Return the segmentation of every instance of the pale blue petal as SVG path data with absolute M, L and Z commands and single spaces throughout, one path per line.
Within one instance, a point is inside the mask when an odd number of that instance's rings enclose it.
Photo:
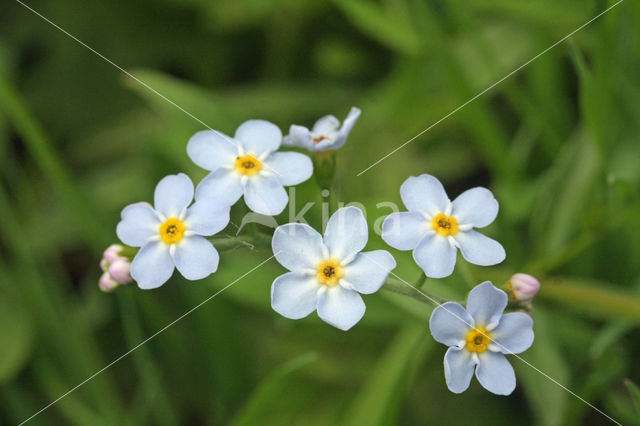
M 159 287 L 167 281 L 172 275 L 174 268 L 174 262 L 171 257 L 168 245 L 159 241 L 155 241 L 147 244 L 141 248 L 134 258 L 131 264 L 131 275 L 141 289 L 151 289 Z
M 361 110 L 355 107 L 352 107 L 347 117 L 344 121 L 341 128 L 337 133 L 333 145 L 333 149 L 337 149 L 343 146 L 361 114 Z
M 238 149 L 236 141 L 222 133 L 208 130 L 198 132 L 191 137 L 187 145 L 187 152 L 192 161 L 197 165 L 206 170 L 213 171 L 223 166 L 234 164 L 235 159 L 238 155 Z
M 354 290 L 346 289 L 339 285 L 328 287 L 319 293 L 317 310 L 319 316 L 322 320 L 335 327 L 345 331 L 353 327 L 364 315 L 366 307 L 359 293 Z
M 518 354 L 528 349 L 532 344 L 534 340 L 533 323 L 531 316 L 522 312 L 506 313 L 502 316 L 498 325 L 495 329 L 491 331 L 491 336 L 494 346 L 501 352 L 507 354 Z
M 194 195 L 194 191 L 193 184 L 189 177 L 182 173 L 166 176 L 156 185 L 154 196 L 154 208 L 166 217 L 178 217 L 182 214 L 184 209 L 192 202 Z
M 478 285 L 471 290 L 468 296 L 466 309 L 475 321 L 476 326 L 488 327 L 497 325 L 508 302 L 508 297 L 505 292 L 497 288 L 490 282 L 487 281 Z
M 282 184 L 276 176 L 255 175 L 247 178 L 244 194 L 244 200 L 248 207 L 253 211 L 260 214 L 273 216 L 281 213 L 287 205 L 288 197 L 286 192 Z
M 468 351 L 460 349 L 456 347 L 450 347 L 447 351 L 444 358 L 444 367 L 446 384 L 450 391 L 456 393 L 462 393 L 468 388 L 473 375 L 476 364 L 475 360 Z
M 312 129 L 312 133 L 316 135 L 330 135 L 337 131 L 340 125 L 340 121 L 336 117 L 332 115 L 327 115 L 317 120 Z
M 289 272 L 276 278 L 271 287 L 271 304 L 273 309 L 280 314 L 291 319 L 300 319 L 307 316 L 317 308 L 318 292 L 321 286 L 313 276 L 307 276 L 293 272 Z
M 126 206 L 122 211 L 121 215 L 122 219 L 117 226 L 116 233 L 119 239 L 125 244 L 134 247 L 140 247 L 146 244 L 151 238 L 159 236 L 159 227 L 162 223 L 149 203 L 141 202 Z
M 197 280 L 205 278 L 217 270 L 219 259 L 219 254 L 212 244 L 208 240 L 201 236 L 197 235 L 185 237 L 176 245 L 172 257 L 179 272 L 188 280 Z
M 370 294 L 379 290 L 386 280 L 388 275 L 396 266 L 395 260 L 390 253 L 384 250 L 376 250 L 374 251 L 362 252 L 357 255 L 355 259 L 344 267 L 343 280 L 350 284 L 350 286 L 360 293 L 365 294 Z
M 431 315 L 429 323 L 430 330 L 435 340 L 448 346 L 452 346 L 463 347 L 467 333 L 474 325 L 473 319 L 467 311 L 459 304 L 455 302 L 447 302 L 436 307 Z
M 366 220 L 362 211 L 358 207 L 350 206 L 339 209 L 335 212 L 328 221 L 324 236 L 324 243 L 329 250 L 330 256 L 341 260 L 345 260 L 354 256 L 364 248 L 368 240 L 368 229 Z
M 430 233 L 423 237 L 423 238 L 413 252 L 413 257 L 416 262 L 423 270 L 428 277 L 437 278 L 443 278 L 451 275 L 454 269 L 456 261 L 457 248 L 450 243 L 447 237 L 442 236 L 435 233 Z
M 516 378 L 513 368 L 504 355 L 501 353 L 488 351 L 479 354 L 479 362 L 476 371 L 476 376 L 481 385 L 486 389 L 495 394 L 500 395 L 508 395 L 512 393 L 516 385 Z
M 400 250 L 414 250 L 430 228 L 430 225 L 422 214 L 411 212 L 395 212 L 386 217 L 382 226 L 382 239 L 390 246 Z
M 423 174 L 417 177 L 409 177 L 401 186 L 400 190 L 402 201 L 409 211 L 416 212 L 422 212 L 434 216 L 439 213 L 445 212 L 450 202 L 444 189 L 439 180 L 430 175 Z
M 491 191 L 485 188 L 477 187 L 468 190 L 459 195 L 452 203 L 452 216 L 456 217 L 458 224 L 471 225 L 477 228 L 482 228 L 492 223 L 498 214 L 499 206 Z
M 506 255 L 505 251 L 501 244 L 494 240 L 474 230 L 470 230 L 459 232 L 453 236 L 457 243 L 464 258 L 471 263 L 482 266 L 489 266 L 499 264 L 505 259 Z
M 275 151 L 279 148 L 282 142 L 282 134 L 280 129 L 274 124 L 264 120 L 248 120 L 241 124 L 236 131 L 235 138 L 243 149 L 246 155 L 248 153 L 258 156 L 265 153 Z
M 228 225 L 230 218 L 230 209 L 229 204 L 213 198 L 205 198 L 196 202 L 188 208 L 184 222 L 187 230 L 200 235 L 210 236 L 222 230 Z
M 305 148 L 313 151 L 314 145 L 313 139 L 309 129 L 303 126 L 295 125 L 291 125 L 289 135 L 285 136 L 283 144 L 286 146 L 292 146 Z
M 275 230 L 272 241 L 272 247 L 276 260 L 284 267 L 294 272 L 317 271 L 318 264 L 323 260 L 323 247 L 322 236 L 307 224 L 290 223 L 285 225 L 280 226 Z
M 264 161 L 266 170 L 273 173 L 277 177 L 281 184 L 285 186 L 296 185 L 309 179 L 313 173 L 313 167 L 311 159 L 307 156 L 303 154 L 295 152 L 277 152 L 272 154 Z
M 218 169 L 205 177 L 198 185 L 196 189 L 195 196 L 196 202 L 208 198 L 217 199 L 227 204 L 232 205 L 236 203 L 243 194 L 243 188 L 241 182 L 240 175 L 233 170 L 223 169 Z

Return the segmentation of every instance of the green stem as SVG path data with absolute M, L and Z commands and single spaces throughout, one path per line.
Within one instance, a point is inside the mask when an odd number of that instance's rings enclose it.
M 403 281 L 391 278 L 388 278 L 382 288 L 388 291 L 408 296 L 413 298 L 421 302 L 429 304 L 440 304 L 446 302 L 447 300 L 437 296 L 428 293 L 423 290 L 420 290 L 409 284 Z
M 271 236 L 263 233 L 257 232 L 255 235 L 231 237 L 219 237 L 210 239 L 218 251 L 227 251 L 239 248 L 261 249 L 270 248 L 271 244 Z

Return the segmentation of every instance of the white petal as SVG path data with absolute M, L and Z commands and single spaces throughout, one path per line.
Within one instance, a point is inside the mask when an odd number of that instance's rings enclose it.
M 476 376 L 481 385 L 486 389 L 495 394 L 502 395 L 508 395 L 512 393 L 515 388 L 516 382 L 515 374 L 513 368 L 504 355 L 501 353 L 486 351 L 479 355 L 479 363 L 476 369 Z
M 354 326 L 364 315 L 366 307 L 359 293 L 354 290 L 346 289 L 339 285 L 329 287 L 319 293 L 317 310 L 319 316 L 322 320 L 335 327 L 345 331 Z
M 140 247 L 146 244 L 150 239 L 159 235 L 159 227 L 161 223 L 155 212 L 149 203 L 141 202 L 126 206 L 121 213 L 122 220 L 118 223 L 116 231 L 118 237 L 123 243 L 133 247 Z
M 281 184 L 287 186 L 299 184 L 307 180 L 312 176 L 313 170 L 312 162 L 309 157 L 303 154 L 295 152 L 277 152 L 270 155 L 265 161 L 265 169 L 274 173 L 279 180 Z
M 491 333 L 492 342 L 500 352 L 507 354 L 518 354 L 528 349 L 532 344 L 534 340 L 533 325 L 533 320 L 528 314 L 521 312 L 506 313 L 502 316 L 498 325 Z
M 474 324 L 473 318 L 461 305 L 455 302 L 447 302 L 436 307 L 433 312 L 430 318 L 429 323 L 430 330 L 435 340 L 448 346 L 459 346 L 464 343 L 467 333 Z
M 258 156 L 264 153 L 275 151 L 279 148 L 282 141 L 282 134 L 280 129 L 274 124 L 264 120 L 248 120 L 241 124 L 236 131 L 235 138 L 240 144 L 246 153 L 250 153 Z
M 224 169 L 218 169 L 205 177 L 198 185 L 196 189 L 195 196 L 196 202 L 206 198 L 211 198 L 218 199 L 227 204 L 231 205 L 238 201 L 243 194 L 243 190 L 239 174 L 232 170 Z
M 161 213 L 166 217 L 176 217 L 180 216 L 185 208 L 190 204 L 193 199 L 194 193 L 193 183 L 187 175 L 181 173 L 176 175 L 170 175 L 163 178 L 156 186 L 154 196 L 154 203 L 155 209 Z
M 237 156 L 238 152 L 237 143 L 231 138 L 221 133 L 210 130 L 207 130 L 198 132 L 191 137 L 187 145 L 187 152 L 192 161 L 199 166 L 206 170 L 213 171 L 222 166 L 232 164 Z
M 368 240 L 368 227 L 362 211 L 356 207 L 350 206 L 339 209 L 335 212 L 328 221 L 324 236 L 324 243 L 329 250 L 330 256 L 342 260 L 347 259 L 361 251 L 365 246 Z
M 347 117 L 344 121 L 341 128 L 337 134 L 334 143 L 333 149 L 337 149 L 343 146 L 361 114 L 361 110 L 355 107 L 352 107 Z
M 340 121 L 336 117 L 332 115 L 327 115 L 317 120 L 312 129 L 313 134 L 318 135 L 329 135 L 337 131 L 340 125 Z
M 496 288 L 491 282 L 486 281 L 473 288 L 468 295 L 466 309 L 473 318 L 477 326 L 489 327 L 497 325 L 508 302 L 508 297 L 505 292 Z
M 492 192 L 485 188 L 477 187 L 468 190 L 459 195 L 452 203 L 452 216 L 456 217 L 459 224 L 471 225 L 477 228 L 482 228 L 492 223 L 496 218 L 499 208 L 498 202 L 493 196 Z
M 298 274 L 293 272 L 289 272 L 276 278 L 271 287 L 271 304 L 273 309 L 280 314 L 291 319 L 300 319 L 307 316 L 317 308 L 318 292 L 321 285 L 316 281 L 315 277 Z
M 310 270 L 315 271 L 323 258 L 323 247 L 322 236 L 307 224 L 290 223 L 285 225 L 280 226 L 275 230 L 272 241 L 272 249 L 277 261 L 286 268 L 292 271 L 304 272 Z
M 287 205 L 288 197 L 284 188 L 276 176 L 255 175 L 248 178 L 245 186 L 244 199 L 248 207 L 253 211 L 260 214 L 273 216 L 281 213 Z
M 370 294 L 379 290 L 386 280 L 389 274 L 396 266 L 395 260 L 391 254 L 384 250 L 374 250 L 376 251 L 363 252 L 359 253 L 354 260 L 344 267 L 344 274 L 342 279 L 349 283 L 358 293 Z
M 444 358 L 444 367 L 446 384 L 450 391 L 456 393 L 463 393 L 469 386 L 476 364 L 474 357 L 472 357 L 470 352 L 454 347 L 450 347 L 447 351 Z
M 213 198 L 205 198 L 196 202 L 188 208 L 184 223 L 185 222 L 186 229 L 199 235 L 210 236 L 222 230 L 228 225 L 230 218 L 229 214 L 230 210 L 229 204 Z
M 155 241 L 147 244 L 141 248 L 134 258 L 131 264 L 131 275 L 141 289 L 151 289 L 159 287 L 167 281 L 172 275 L 174 268 L 174 263 L 169 252 L 169 246 L 164 243 L 159 241 Z
M 410 177 L 402 184 L 400 189 L 402 201 L 409 211 L 418 212 L 422 212 L 434 216 L 439 213 L 445 212 L 450 202 L 442 185 L 439 180 L 430 175 L 424 174 L 417 177 Z
M 194 235 L 182 239 L 175 247 L 172 257 L 179 272 L 188 280 L 197 280 L 205 278 L 217 270 L 219 262 L 219 254 L 212 244 L 202 236 Z
M 291 125 L 289 135 L 285 136 L 283 144 L 286 146 L 292 146 L 305 148 L 313 151 L 313 144 L 312 136 L 308 128 L 303 126 L 295 125 Z
M 468 262 L 478 265 L 485 266 L 495 265 L 502 262 L 505 258 L 506 254 L 504 249 L 500 243 L 474 230 L 470 230 L 459 232 L 453 237 L 457 242 L 463 256 Z
M 456 261 L 457 248 L 451 244 L 446 237 L 434 233 L 430 233 L 423 238 L 413 252 L 413 257 L 416 262 L 423 270 L 428 277 L 437 278 L 442 278 L 451 275 L 454 269 Z
M 415 249 L 426 233 L 429 225 L 423 215 L 419 213 L 409 212 L 397 212 L 391 214 L 385 218 L 382 227 L 382 239 L 390 246 L 400 250 L 408 250 Z

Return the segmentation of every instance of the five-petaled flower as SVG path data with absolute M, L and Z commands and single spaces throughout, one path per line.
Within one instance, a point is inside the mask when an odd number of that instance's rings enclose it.
M 488 189 L 479 187 L 465 191 L 451 203 L 442 185 L 435 177 L 426 174 L 418 177 L 410 177 L 402 185 L 400 191 L 403 202 L 409 211 L 393 213 L 386 218 L 382 227 L 382 237 L 387 244 L 399 250 L 413 250 L 413 258 L 429 277 L 440 278 L 448 276 L 453 272 L 456 261 L 458 247 L 464 258 L 471 263 L 485 266 L 498 264 L 504 260 L 505 252 L 501 244 L 472 229 L 486 227 L 493 222 L 498 212 L 498 203 Z
M 276 152 L 282 143 L 282 133 L 276 125 L 263 120 L 248 120 L 239 126 L 233 139 L 213 130 L 201 131 L 192 136 L 187 145 L 187 152 L 193 163 L 212 172 L 198 184 L 196 191 L 196 201 L 207 198 L 218 198 L 232 205 L 244 194 L 245 203 L 254 212 L 266 215 L 275 215 L 281 213 L 287 204 L 288 197 L 284 187 L 298 184 L 312 177 L 313 168 L 311 160 L 303 154 L 294 152 Z
M 431 316 L 429 326 L 435 340 L 449 346 L 444 358 L 445 377 L 448 388 L 456 394 L 467 390 L 474 372 L 481 385 L 491 392 L 500 395 L 509 395 L 515 388 L 516 380 L 513 368 L 504 355 L 523 352 L 530 347 L 534 339 L 531 316 L 521 312 L 502 314 L 508 303 L 508 295 L 488 281 L 478 285 L 469 292 L 466 309 L 456 302 L 448 302 L 436 307 Z
M 272 245 L 275 257 L 289 272 L 276 278 L 271 289 L 271 299 L 273 309 L 287 318 L 298 319 L 305 317 L 316 309 L 320 318 L 331 325 L 343 330 L 348 330 L 358 322 L 364 314 L 366 307 L 359 293 L 368 294 L 376 292 L 384 283 L 391 270 L 395 268 L 396 263 L 392 255 L 384 250 L 361 252 L 368 240 L 368 230 L 366 221 L 361 210 L 355 207 L 340 208 L 328 221 L 324 237 L 308 225 L 295 223 L 283 225 L 277 228 L 273 236 Z
M 298 125 L 291 125 L 289 134 L 284 138 L 284 146 L 293 146 L 305 148 L 313 152 L 320 152 L 330 150 L 336 150 L 342 147 L 345 143 L 349 134 L 356 123 L 361 113 L 360 108 L 352 107 L 348 115 L 340 128 L 340 122 L 334 115 L 329 115 L 318 119 L 311 130 L 306 127 Z
M 194 195 L 193 185 L 189 177 L 182 174 L 166 176 L 156 185 L 154 197 L 154 206 L 144 202 L 129 205 L 123 209 L 121 215 L 122 219 L 117 226 L 117 234 L 121 241 L 130 246 L 141 248 L 131 263 L 131 275 L 141 289 L 152 289 L 160 286 L 170 278 L 175 268 L 186 278 L 190 280 L 201 279 L 216 271 L 220 257 L 214 246 L 203 236 L 210 236 L 224 229 L 229 221 L 230 205 L 215 198 L 203 198 L 190 206 Z

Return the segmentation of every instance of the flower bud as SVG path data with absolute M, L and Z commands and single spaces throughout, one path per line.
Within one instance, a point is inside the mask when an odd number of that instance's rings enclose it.
M 113 262 L 120 257 L 120 253 L 123 249 L 123 246 L 118 244 L 112 244 L 104 251 L 103 255 L 103 259 L 105 259 L 108 263 L 112 263 Z
M 530 303 L 539 290 L 540 286 L 540 282 L 534 277 L 530 275 L 522 273 L 518 273 L 513 275 L 507 284 L 507 287 L 510 291 L 510 299 L 523 303 Z
M 131 282 L 132 278 L 130 274 L 130 262 L 127 258 L 119 257 L 109 265 L 108 272 L 111 278 L 121 284 L 127 284 Z
M 103 273 L 99 280 L 99 285 L 100 289 L 104 292 L 110 292 L 116 289 L 119 285 L 119 283 L 114 280 L 107 271 L 106 273 Z

